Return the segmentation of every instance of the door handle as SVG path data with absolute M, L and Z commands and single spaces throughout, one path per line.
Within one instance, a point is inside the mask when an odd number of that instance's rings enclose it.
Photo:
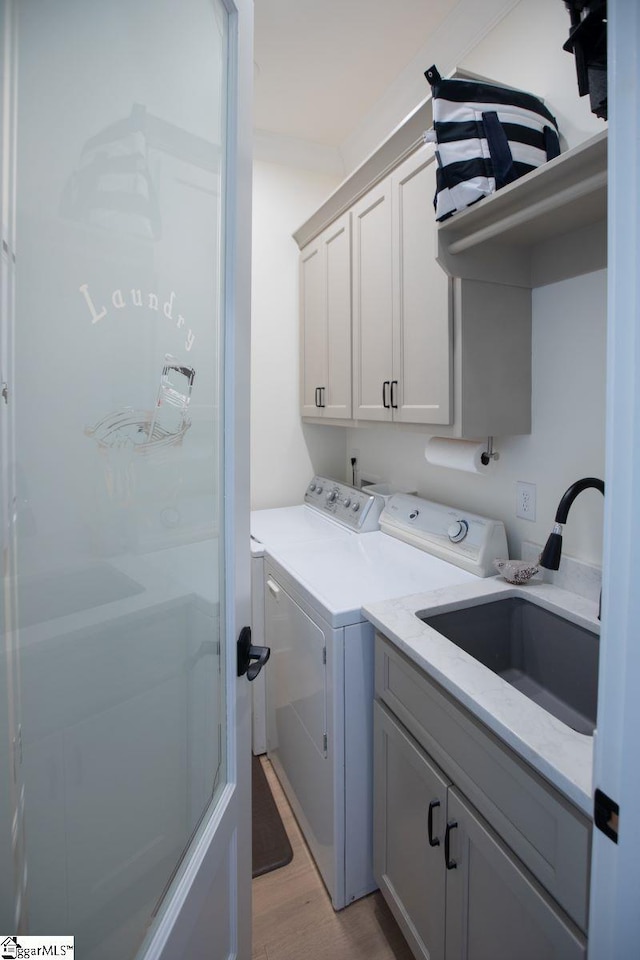
M 382 397 L 383 407 L 388 409 L 390 406 L 387 396 L 387 391 L 390 385 L 390 381 L 384 381 L 382 387 Z
M 246 674 L 248 680 L 253 681 L 257 676 L 270 657 L 270 648 L 265 646 L 253 646 L 251 643 L 251 627 L 245 625 L 240 632 L 237 644 L 237 675 L 240 677 Z
M 390 405 L 392 409 L 398 409 L 396 394 L 396 390 L 398 385 L 398 380 L 392 380 L 390 387 Z
M 274 580 L 268 577 L 266 583 L 267 583 L 267 587 L 274 598 L 277 600 L 279 596 L 280 592 L 280 588 Z
M 322 408 L 326 407 L 325 406 L 325 398 L 324 396 L 326 388 L 325 387 L 321 387 L 319 388 L 320 394 L 320 402 L 319 406 Z
M 432 800 L 429 805 L 428 812 L 428 836 L 429 846 L 434 847 L 440 845 L 440 841 L 439 838 L 433 838 L 433 810 L 441 805 L 439 800 Z
M 319 397 L 320 387 L 316 387 L 315 390 L 315 405 L 318 409 L 320 406 Z
M 456 869 L 457 867 L 457 861 L 450 858 L 450 832 L 458 827 L 457 821 L 449 821 L 446 828 L 444 850 L 445 861 L 447 870 Z

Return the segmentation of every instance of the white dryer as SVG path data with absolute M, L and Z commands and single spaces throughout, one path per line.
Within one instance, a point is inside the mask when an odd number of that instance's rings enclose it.
M 273 552 L 284 546 L 296 543 L 313 543 L 345 539 L 379 529 L 379 518 L 385 502 L 383 497 L 321 476 L 314 476 L 305 491 L 302 504 L 285 507 L 252 511 L 250 519 L 251 545 L 252 629 L 252 643 L 259 646 L 267 645 L 264 638 L 264 559 L 265 551 Z M 267 751 L 266 734 L 266 674 L 263 669 L 252 684 L 252 749 L 255 756 Z
M 372 791 L 373 627 L 360 613 L 363 604 L 457 584 L 493 573 L 492 559 L 508 556 L 503 524 L 409 495 L 398 494 L 390 498 L 381 517 L 381 529 L 364 535 L 284 543 L 267 549 L 264 561 L 265 644 L 271 647 L 271 660 L 267 672 L 267 751 L 337 910 L 376 888 L 372 870 Z

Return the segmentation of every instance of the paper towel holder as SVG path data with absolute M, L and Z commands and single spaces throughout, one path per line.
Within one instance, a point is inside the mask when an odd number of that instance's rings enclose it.
M 487 448 L 481 455 L 481 461 L 484 466 L 487 466 L 492 460 L 499 460 L 500 456 L 499 452 L 493 450 L 493 437 L 489 435 L 487 442 Z

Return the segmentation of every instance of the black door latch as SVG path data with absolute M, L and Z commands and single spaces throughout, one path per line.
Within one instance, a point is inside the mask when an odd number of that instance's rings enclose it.
M 618 805 L 600 789 L 596 789 L 594 800 L 594 820 L 596 827 L 602 831 L 606 836 L 614 842 L 618 844 L 618 834 L 620 810 Z
M 257 676 L 270 657 L 270 648 L 265 646 L 253 646 L 251 643 L 251 627 L 245 625 L 240 632 L 237 644 L 237 675 L 240 677 L 246 674 L 248 680 L 253 681 Z

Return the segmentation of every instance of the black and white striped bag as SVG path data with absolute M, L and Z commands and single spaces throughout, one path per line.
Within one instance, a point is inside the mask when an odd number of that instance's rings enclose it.
M 557 122 L 541 100 L 531 94 L 481 81 L 456 79 L 442 79 L 434 65 L 424 73 L 432 86 L 433 106 L 433 129 L 425 137 L 437 144 L 437 187 L 434 202 L 437 220 L 442 221 L 560 154 Z

